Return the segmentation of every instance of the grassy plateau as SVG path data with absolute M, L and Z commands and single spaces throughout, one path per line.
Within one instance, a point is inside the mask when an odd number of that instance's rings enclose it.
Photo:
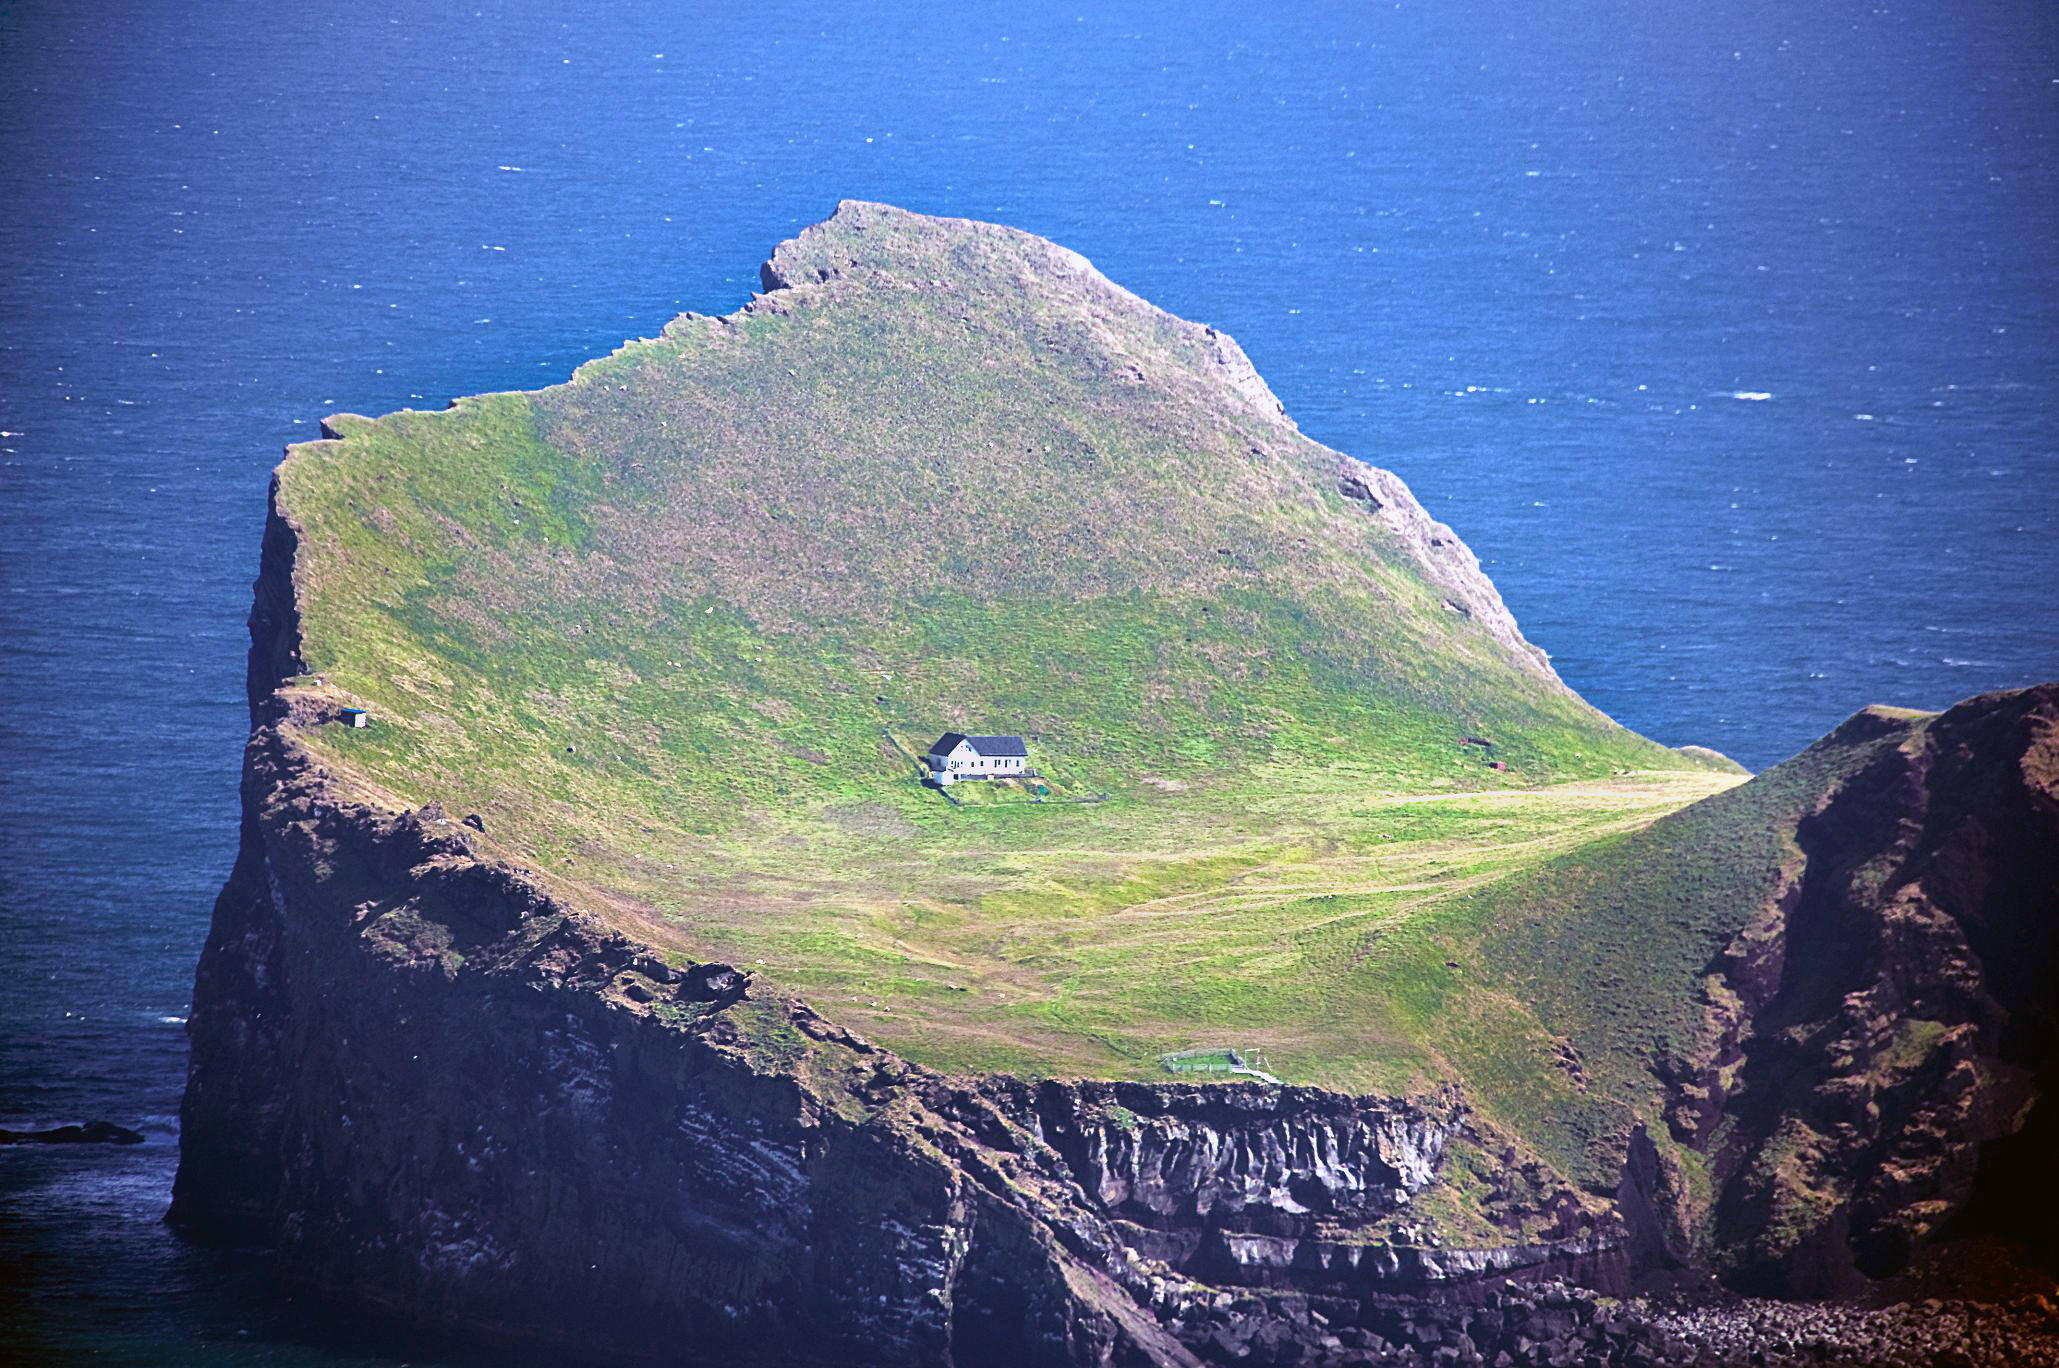
M 330 439 L 295 448 L 280 473 L 279 509 L 296 527 L 307 696 L 368 707 L 372 727 L 310 726 L 301 739 L 372 799 L 481 815 L 484 853 L 522 867 L 665 952 L 739 963 L 916 1060 L 942 1069 L 1149 1078 L 1163 1050 L 1258 1046 L 1287 1081 L 1401 1092 L 1460 1077 L 1511 1117 L 1573 1115 L 1559 1060 L 1575 989 L 1611 967 L 1525 929 L 1583 906 L 1566 858 L 1608 859 L 1662 817 L 1739 782 L 1734 766 L 1636 737 L 1576 698 L 1520 639 L 1465 549 L 1392 482 L 1299 435 L 1228 338 L 1150 307 L 1049 242 L 999 228 L 854 204 L 777 250 L 763 297 L 722 319 L 689 315 L 547 390 L 470 398 L 443 412 L 329 419 Z M 962 806 L 919 784 L 909 759 L 944 729 L 1024 734 L 1047 787 L 961 785 Z

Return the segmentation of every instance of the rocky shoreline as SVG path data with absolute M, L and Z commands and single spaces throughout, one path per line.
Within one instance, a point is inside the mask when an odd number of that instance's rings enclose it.
M 1447 1368 L 1800 1368 L 1804 1365 L 1845 1364 L 1876 1368 L 1974 1368 L 1978 1365 L 2059 1366 L 2059 1305 L 2045 1293 L 2026 1292 L 2004 1301 L 1929 1298 L 1880 1306 L 1782 1302 L 1677 1294 L 1616 1300 L 1564 1282 L 1501 1289 L 1473 1307 L 1402 1297 L 1358 1304 L 1319 1298 L 1230 1298 L 1173 1322 L 1177 1333 L 1207 1364 L 1344 1368 L 1375 1364 Z

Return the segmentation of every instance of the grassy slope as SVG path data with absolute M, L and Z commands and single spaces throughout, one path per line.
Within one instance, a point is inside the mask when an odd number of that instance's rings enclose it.
M 1000 230 L 858 208 L 781 250 L 790 288 L 726 319 L 685 318 L 546 391 L 468 399 L 446 412 L 331 420 L 337 439 L 300 447 L 281 472 L 281 506 L 303 532 L 299 576 L 306 658 L 324 693 L 369 704 L 376 726 L 308 734 L 325 759 L 390 800 L 481 812 L 497 852 L 567 884 L 634 932 L 680 952 L 750 963 L 912 1056 L 943 1067 L 1147 1075 L 1158 1050 L 1199 1043 L 1264 1043 L 1285 1078 L 1397 1089 L 1491 1067 L 1529 1071 L 1527 1052 L 1502 1065 L 1453 1021 L 1525 1046 L 1540 1028 L 1493 983 L 1446 968 L 1478 887 L 1728 785 L 1730 774 L 1617 728 L 1447 603 L 1393 527 L 1337 492 L 1336 458 L 1231 389 L 1213 337 L 1129 297 L 1046 243 Z M 1024 732 L 1063 794 L 1108 794 L 1094 804 L 948 804 L 915 784 L 887 735 L 917 747 L 945 727 Z M 1498 773 L 1464 736 L 1492 738 Z
M 1606 1188 L 1617 1180 L 1621 1137 L 1633 1117 L 1646 1121 L 1656 1142 L 1669 1146 L 1653 1057 L 1694 1058 L 1711 1026 L 1702 995 L 1706 971 L 1719 953 L 1775 899 L 1801 862 L 1794 835 L 1798 823 L 1885 746 L 1904 744 L 1919 732 L 1926 715 L 1877 707 L 1766 774 L 1646 826 L 1585 845 L 1514 882 L 1483 890 L 1452 905 L 1443 926 L 1488 983 L 1529 1007 L 1521 1019 L 1548 1032 L 1524 1044 L 1506 1021 L 1471 1037 L 1432 1022 L 1425 1028 L 1467 1075 L 1487 1108 L 1516 1132 L 1537 1138 L 1560 1169 Z M 1549 1064 L 1563 1040 L 1581 1062 L 1581 1077 Z M 1692 1172 L 1699 1161 L 1676 1150 Z

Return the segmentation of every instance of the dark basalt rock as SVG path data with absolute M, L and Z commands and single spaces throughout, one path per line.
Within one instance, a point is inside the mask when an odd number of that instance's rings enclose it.
M 0 1144 L 101 1144 L 130 1145 L 142 1143 L 145 1138 L 142 1133 L 102 1120 L 97 1120 L 81 1125 L 66 1125 L 35 1131 L 16 1131 L 0 1129 Z

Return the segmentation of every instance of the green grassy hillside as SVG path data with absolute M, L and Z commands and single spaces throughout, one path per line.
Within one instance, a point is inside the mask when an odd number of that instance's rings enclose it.
M 1638 1120 L 1694 1172 L 1700 1161 L 1669 1142 L 1661 1117 L 1665 1101 L 1654 1061 L 1697 1057 L 1716 1028 L 1710 1005 L 1727 993 L 1709 969 L 1738 937 L 1768 934 L 1767 916 L 1801 869 L 1798 825 L 1883 748 L 1908 743 L 1930 715 L 1874 707 L 1797 756 L 1750 781 L 1644 827 L 1585 844 L 1517 880 L 1482 889 L 1449 907 L 1443 927 L 1486 984 L 1524 1004 L 1530 1062 L 1554 1067 L 1510 1067 L 1526 1055 L 1507 1038 L 1465 1039 L 1434 1031 L 1487 1108 L 1512 1129 L 1535 1138 L 1563 1171 L 1602 1187 L 1616 1183 L 1623 1134 Z
M 444 412 L 337 418 L 282 466 L 277 504 L 301 537 L 296 572 L 310 697 L 369 707 L 372 728 L 310 727 L 303 738 L 339 773 L 382 801 L 481 814 L 490 853 L 541 872 L 633 933 L 681 954 L 742 962 L 911 1056 L 940 1067 L 1148 1076 L 1158 1051 L 1196 1044 L 1264 1044 L 1284 1078 L 1346 1086 L 1409 1088 L 1472 1069 L 1509 1030 L 1506 990 L 1448 966 L 1446 918 L 1472 916 L 1476 891 L 1591 840 L 1614 838 L 1736 780 L 1730 767 L 1637 738 L 1577 699 L 1522 639 L 1468 552 L 1393 480 L 1301 437 L 1228 338 L 1153 309 L 1052 244 L 1005 229 L 849 204 L 774 255 L 765 296 L 728 318 L 685 317 L 545 391 L 471 398 Z M 916 783 L 906 755 L 946 729 L 1024 733 L 1052 791 L 979 792 L 963 807 Z

